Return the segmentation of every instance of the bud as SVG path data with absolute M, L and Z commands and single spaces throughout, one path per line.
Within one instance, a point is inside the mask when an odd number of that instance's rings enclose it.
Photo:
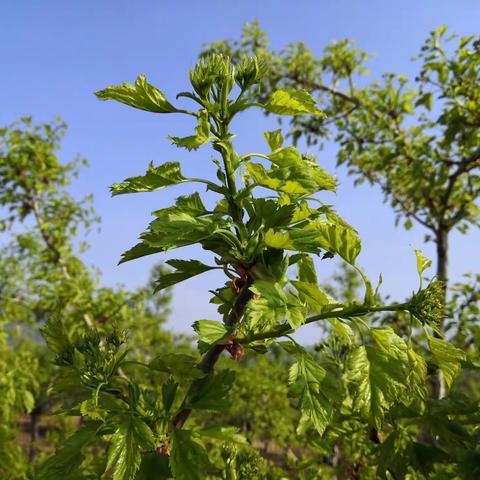
M 445 292 L 445 286 L 443 282 L 439 281 L 432 281 L 426 288 L 413 295 L 410 304 L 409 312 L 423 324 L 435 325 L 439 324 L 444 317 L 445 313 L 443 301 Z
M 241 61 L 237 65 L 235 71 L 235 81 L 242 90 L 246 90 L 261 80 L 265 76 L 267 68 L 264 61 L 255 57 L 243 57 Z
M 190 71 L 190 81 L 196 93 L 203 99 L 207 99 L 212 87 L 215 86 L 218 91 L 223 91 L 228 95 L 234 84 L 234 70 L 229 57 L 224 55 L 216 54 L 212 54 L 201 59 L 194 69 Z

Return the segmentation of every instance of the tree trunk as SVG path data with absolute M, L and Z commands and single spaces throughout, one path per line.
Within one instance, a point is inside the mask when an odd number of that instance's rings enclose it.
M 29 457 L 29 461 L 32 462 L 36 459 L 37 455 L 37 445 L 39 429 L 39 425 L 40 409 L 34 408 L 30 415 L 30 442 Z
M 436 234 L 437 260 L 437 270 L 436 275 L 438 280 L 444 282 L 443 304 L 446 305 L 447 295 L 448 273 L 448 239 L 449 233 L 448 229 L 443 226 L 439 226 Z M 435 400 L 439 400 L 445 396 L 445 382 L 444 377 L 441 371 L 438 369 L 432 381 L 432 386 L 433 390 L 432 395 Z M 443 320 L 439 326 L 439 330 L 443 330 Z

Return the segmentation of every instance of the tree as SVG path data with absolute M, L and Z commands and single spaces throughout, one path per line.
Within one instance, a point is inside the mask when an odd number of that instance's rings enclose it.
M 236 478 L 239 468 L 259 469 L 258 463 L 241 464 L 235 449 L 226 449 L 223 460 L 207 454 L 206 446 L 219 442 L 243 444 L 244 438 L 228 425 L 201 427 L 202 412 L 228 409 L 229 393 L 235 380 L 233 369 L 214 369 L 224 351 L 236 362 L 247 354 L 264 353 L 275 345 L 295 360 L 288 371 L 291 394 L 298 400 L 301 416 L 297 433 L 321 436 L 336 422 L 344 405 L 351 416 L 376 428 L 392 424 L 395 407 L 425 405 L 426 361 L 409 340 L 402 339 L 389 327 L 372 328 L 363 317 L 379 311 L 407 311 L 411 314 L 410 334 L 415 327 L 422 327 L 441 367 L 453 378 L 464 355 L 449 344 L 430 335 L 442 312 L 437 281 L 418 291 L 403 304 L 379 305 L 372 285 L 356 262 L 361 246 L 356 231 L 329 207 L 313 197 L 318 192 L 335 189 L 335 180 L 311 158 L 301 154 L 294 146 L 285 146 L 280 130 L 264 133 L 270 152 L 240 154 L 235 151 L 230 127 L 233 117 L 248 108 L 260 108 L 277 115 L 323 115 L 309 94 L 303 91 L 278 89 L 264 102 L 255 101 L 249 90 L 264 79 L 265 67 L 256 57 L 246 58 L 234 68 L 228 57 L 214 54 L 199 62 L 189 75 L 193 91 L 179 93 L 200 107 L 195 111 L 177 107 L 141 75 L 134 83 L 108 87 L 96 94 L 102 100 L 115 100 L 141 110 L 164 114 L 179 113 L 195 119 L 197 125 L 191 137 L 169 137 L 177 147 L 192 150 L 211 144 L 219 159 L 213 160 L 217 168 L 217 180 L 184 177 L 179 163 L 150 164 L 145 175 L 131 177 L 111 187 L 113 195 L 154 191 L 182 183 L 199 183 L 220 196 L 214 209 L 206 209 L 199 192 L 179 197 L 174 205 L 154 212 L 154 218 L 138 244 L 122 255 L 122 262 L 198 243 L 214 257 L 211 266 L 196 260 L 168 260 L 174 271 L 159 278 L 156 288 L 160 290 L 215 268 L 224 270 L 227 283 L 211 292 L 223 321 L 198 320 L 194 323 L 201 359 L 181 353 L 158 354 L 148 363 L 128 360 L 128 341 L 123 333 L 114 329 L 104 333 L 90 328 L 82 335 L 71 337 L 59 317 L 50 317 L 42 331 L 64 377 L 75 381 L 60 386 L 71 389 L 68 404 L 84 416 L 83 427 L 63 443 L 41 469 L 39 478 L 63 478 L 81 468 L 82 454 L 93 445 L 106 442 L 110 444 L 106 468 L 116 480 L 147 476 L 154 470 L 159 478 Z M 312 255 L 338 256 L 361 275 L 365 289 L 364 301 L 345 304 L 327 295 L 317 283 Z M 350 337 L 343 371 L 333 357 L 316 358 L 292 339 L 290 334 L 311 322 L 329 322 Z M 140 378 L 145 368 L 158 382 L 145 385 Z M 417 252 L 419 276 L 429 263 Z M 266 190 L 271 191 L 265 196 L 254 196 Z
M 57 155 L 66 126 L 58 120 L 48 123 L 35 124 L 31 118 L 25 118 L 0 130 L 0 204 L 5 215 L 0 221 L 5 233 L 0 251 L 0 381 L 3 389 L 0 404 L 1 425 L 0 444 L 0 476 L 5 479 L 32 478 L 36 468 L 52 447 L 45 432 L 59 442 L 78 426 L 76 421 L 46 420 L 58 403 L 58 392 L 49 390 L 58 370 L 51 363 L 45 344 L 39 338 L 38 329 L 52 316 L 62 316 L 64 327 L 72 336 L 84 331 L 84 326 L 94 326 L 101 331 L 114 325 L 120 329 L 130 328 L 130 346 L 139 360 L 145 359 L 145 350 L 151 347 L 169 349 L 173 348 L 173 336 L 163 329 L 171 292 L 153 295 L 150 285 L 132 292 L 122 288 L 100 287 L 97 274 L 83 263 L 79 255 L 87 245 L 83 242 L 79 251 L 74 247 L 76 234 L 85 232 L 96 220 L 91 204 L 85 199 L 77 200 L 69 194 L 67 187 L 76 176 L 83 161 L 62 163 Z M 156 266 L 155 278 L 166 269 Z
M 416 222 L 427 229 L 426 239 L 435 241 L 437 256 L 437 278 L 448 285 L 448 249 L 450 232 L 456 228 L 464 234 L 470 226 L 479 226 L 478 198 L 480 191 L 480 135 L 479 124 L 480 38 L 474 35 L 467 37 L 446 36 L 447 28 L 443 26 L 432 32 L 425 42 L 417 58 L 421 63 L 414 88 L 405 76 L 390 73 L 383 76 L 381 81 L 366 84 L 362 78 L 368 54 L 353 47 L 353 42 L 344 40 L 325 47 L 323 56 L 317 58 L 303 43 L 292 44 L 278 53 L 269 49 L 268 39 L 256 22 L 246 24 L 240 41 L 220 41 L 207 47 L 204 54 L 214 51 L 226 52 L 238 61 L 246 54 L 253 52 L 265 60 L 269 73 L 256 95 L 260 100 L 277 87 L 304 88 L 313 93 L 326 113 L 326 117 L 295 117 L 291 123 L 291 133 L 295 141 L 302 137 L 310 144 L 321 143 L 332 136 L 338 144 L 338 164 L 345 164 L 358 183 L 367 181 L 380 187 L 397 214 L 397 221 L 403 220 L 406 229 Z M 440 376 L 435 383 L 435 398 L 444 397 L 444 385 Z

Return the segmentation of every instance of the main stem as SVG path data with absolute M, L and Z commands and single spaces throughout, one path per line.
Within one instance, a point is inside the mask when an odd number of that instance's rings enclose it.
M 233 146 L 229 140 L 228 129 L 228 123 L 224 122 L 220 127 L 220 136 L 219 140 L 222 144 L 217 144 L 217 148 L 214 147 L 222 156 L 229 194 L 228 201 L 231 216 L 234 222 L 238 225 L 242 225 L 242 214 L 241 207 L 235 202 L 236 188 L 235 171 L 232 164 L 231 154 L 233 151 Z M 239 322 L 243 316 L 247 304 L 253 295 L 250 289 L 254 279 L 248 275 L 245 284 L 238 294 L 233 307 L 226 321 L 226 326 L 231 326 Z M 188 406 L 188 399 L 191 393 L 200 387 L 204 381 L 203 378 L 194 380 L 190 385 L 186 395 L 178 412 L 173 419 L 172 424 L 174 428 L 182 428 L 189 417 L 192 410 Z M 214 345 L 204 356 L 197 366 L 203 373 L 208 374 L 212 372 L 216 363 L 225 349 L 227 345 Z M 237 236 L 241 236 L 237 227 Z

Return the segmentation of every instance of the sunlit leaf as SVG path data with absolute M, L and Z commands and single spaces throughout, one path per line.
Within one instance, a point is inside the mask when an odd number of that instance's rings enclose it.
M 148 83 L 144 75 L 139 75 L 134 84 L 126 82 L 119 86 L 110 86 L 95 93 L 100 100 L 114 100 L 136 108 L 151 112 L 162 113 L 170 113 L 178 111 L 174 106 L 170 104 L 163 93 L 155 87 Z
M 278 89 L 272 93 L 266 104 L 262 105 L 264 109 L 272 113 L 284 115 L 299 115 L 303 114 L 324 115 L 318 108 L 314 100 L 309 93 L 303 90 L 296 90 Z

